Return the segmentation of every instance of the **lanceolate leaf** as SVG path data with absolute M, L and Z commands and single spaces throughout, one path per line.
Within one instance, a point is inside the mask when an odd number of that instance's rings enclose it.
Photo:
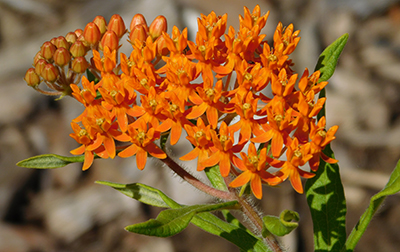
M 71 157 L 66 157 L 54 154 L 45 154 L 43 155 L 35 156 L 21 161 L 17 163 L 18 166 L 26 168 L 47 169 L 51 169 L 63 167 L 71 163 L 78 162 L 82 162 L 84 161 L 84 157 L 83 155 Z
M 126 227 L 125 229 L 128 231 L 140 234 L 151 236 L 164 237 L 168 237 L 177 234 L 186 228 L 196 214 L 213 211 L 221 209 L 233 208 L 238 207 L 237 201 L 231 201 L 217 204 L 203 205 L 199 205 L 187 206 L 176 209 L 168 209 L 163 211 L 158 215 L 156 219 L 151 219 L 145 222 L 132 225 Z
M 94 183 L 110 186 L 124 194 L 145 204 L 146 204 L 158 207 L 169 208 L 170 206 L 166 203 L 164 201 L 163 197 L 159 193 L 160 191 L 146 185 L 138 183 L 128 184 L 123 184 L 115 183 L 104 181 L 97 181 Z
M 237 246 L 243 251 L 252 252 L 261 252 L 270 251 L 263 241 L 259 238 L 246 231 L 246 229 L 239 224 L 235 219 L 232 220 L 233 216 L 229 219 L 232 223 L 228 223 L 222 220 L 211 213 L 205 212 L 195 215 L 191 221 L 193 224 L 212 234 L 219 236 L 231 242 Z M 128 196 L 150 205 L 164 207 L 169 207 L 173 209 L 177 209 L 184 207 L 171 199 L 159 190 L 142 184 L 136 183 L 127 185 L 102 181 L 97 181 L 96 183 L 110 186 Z
M 349 36 L 347 33 L 340 37 L 334 42 L 325 49 L 320 56 L 318 62 L 316 66 L 316 70 L 320 70 L 321 74 L 319 81 L 319 82 L 323 81 L 327 81 L 333 74 L 334 72 L 340 55 L 345 46 Z
M 399 160 L 396 167 L 392 173 L 388 182 L 384 189 L 375 195 L 371 198 L 369 206 L 353 229 L 346 242 L 345 246 L 342 251 L 347 251 L 345 252 L 353 251 L 359 240 L 367 228 L 373 216 L 379 208 L 380 206 L 387 196 L 392 195 L 400 191 L 400 160 Z
M 345 218 L 346 216 L 346 203 L 343 188 L 340 177 L 339 168 L 337 164 L 327 164 L 322 159 L 320 165 L 315 177 L 308 179 L 305 186 L 308 205 L 309 205 L 313 221 L 314 233 L 314 247 L 315 251 L 327 251 L 331 252 L 338 251 L 342 248 L 346 240 Z M 334 156 L 329 145 L 325 147 L 324 152 L 328 156 L 334 158 Z
M 285 211 L 282 211 L 279 217 L 275 216 L 268 215 L 263 217 L 263 221 L 264 227 L 265 228 L 271 233 L 277 236 L 283 236 L 288 234 L 296 228 L 298 227 L 299 215 L 297 212 L 292 211 L 288 210 L 283 210 Z
M 307 180 L 305 187 L 308 205 L 309 205 L 313 221 L 314 233 L 314 250 L 319 252 L 324 251 L 339 251 L 344 246 L 346 239 L 345 219 L 346 215 L 346 204 L 343 187 L 340 176 L 338 164 L 328 164 L 321 159 L 319 167 L 315 177 Z M 324 50 L 319 59 L 315 70 L 321 70 L 321 75 L 319 82 L 328 80 L 332 75 L 335 69 L 339 57 L 348 39 L 348 34 L 344 34 Z M 334 159 L 333 152 L 328 144 L 323 151 L 324 154 Z M 325 105 L 318 115 L 318 119 L 325 115 Z M 320 93 L 320 98 L 325 96 L 325 88 Z

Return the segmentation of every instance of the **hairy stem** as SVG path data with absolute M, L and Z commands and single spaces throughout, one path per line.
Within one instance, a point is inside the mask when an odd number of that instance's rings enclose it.
M 235 200 L 235 197 L 231 193 L 219 190 L 209 186 L 205 184 L 199 180 L 189 173 L 173 160 L 168 156 L 164 159 L 159 159 L 163 162 L 172 170 L 179 176 L 193 186 L 198 189 L 214 197 L 224 200 Z

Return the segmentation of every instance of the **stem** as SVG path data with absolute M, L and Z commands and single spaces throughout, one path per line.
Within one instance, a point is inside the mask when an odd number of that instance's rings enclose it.
M 172 170 L 183 179 L 196 188 L 214 197 L 225 200 L 230 200 L 228 201 L 235 200 L 235 199 L 234 195 L 228 192 L 222 191 L 209 186 L 205 184 L 196 178 L 185 170 L 178 164 L 168 156 L 164 159 L 159 159 L 162 161 Z
M 243 212 L 248 218 L 252 224 L 256 227 L 258 233 L 262 233 L 263 226 L 263 222 L 261 217 L 257 213 L 251 205 L 243 198 L 238 195 L 232 190 L 226 191 L 222 191 L 209 186 L 205 184 L 193 176 L 185 170 L 178 164 L 168 156 L 164 159 L 159 159 L 162 161 L 172 170 L 178 175 L 190 184 L 196 188 L 212 196 L 225 200 L 237 200 L 240 205 Z M 276 238 L 271 234 L 263 239 L 273 252 L 283 252 Z M 229 184 L 229 179 L 225 179 L 225 183 Z
M 236 195 L 236 199 L 242 207 L 242 209 L 243 213 L 247 216 L 253 225 L 255 226 L 259 233 L 262 233 L 263 226 L 263 222 L 262 219 L 257 213 L 251 205 L 244 199 L 243 198 Z M 278 240 L 276 239 L 274 235 L 270 234 L 264 238 L 264 240 L 270 249 L 274 252 L 281 252 L 283 251 L 279 244 Z

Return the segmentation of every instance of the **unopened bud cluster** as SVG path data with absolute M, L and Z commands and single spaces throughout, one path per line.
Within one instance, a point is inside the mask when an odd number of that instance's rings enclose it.
M 127 32 L 124 22 L 120 15 L 117 14 L 112 16 L 107 25 L 105 18 L 101 16 L 96 16 L 93 21 L 87 24 L 84 29 L 78 29 L 63 36 L 56 37 L 48 41 L 44 42 L 34 58 L 33 67 L 28 69 L 24 78 L 27 84 L 43 94 L 60 96 L 71 95 L 70 84 L 79 83 L 81 75 L 88 70 L 97 77 L 100 77 L 95 68 L 86 57 L 89 51 L 93 50 L 100 51 L 107 47 L 112 51 L 120 49 L 119 41 Z M 159 39 L 161 34 L 167 30 L 166 18 L 162 16 L 157 17 L 148 28 L 145 18 L 140 13 L 133 18 L 130 26 L 129 39 L 132 44 L 138 39 L 142 44 L 149 35 L 155 40 Z M 159 51 L 165 55 L 167 53 L 165 44 L 164 42 Z M 39 87 L 40 83 L 45 83 L 50 90 Z

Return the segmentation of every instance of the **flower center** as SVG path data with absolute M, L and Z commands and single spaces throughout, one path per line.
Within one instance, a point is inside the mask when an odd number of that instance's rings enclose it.
M 146 133 L 142 131 L 141 131 L 137 134 L 136 139 L 142 144 L 146 137 Z
M 251 81 L 252 81 L 253 77 L 252 74 L 251 74 L 247 72 L 244 74 L 244 80 Z
M 268 61 L 273 62 L 277 60 L 277 56 L 273 55 L 275 54 L 270 54 L 268 57 Z
M 149 102 L 149 106 L 151 106 L 153 110 L 155 110 L 158 104 L 156 100 L 155 99 L 151 99 Z

